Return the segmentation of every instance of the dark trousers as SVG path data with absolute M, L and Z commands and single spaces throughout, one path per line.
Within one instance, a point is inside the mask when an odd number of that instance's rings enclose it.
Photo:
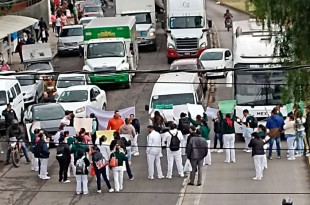
M 111 185 L 107 177 L 106 172 L 106 167 L 104 167 L 98 170 L 96 170 L 97 186 L 97 190 L 101 190 L 101 176 L 103 176 L 103 178 L 109 190 L 110 188 L 111 190 Z
M 70 159 L 65 159 L 60 157 L 56 157 L 56 158 L 58 161 L 60 167 L 59 172 L 59 182 L 64 181 L 68 180 L 67 179 L 68 168 L 70 163 Z
M 214 149 L 218 148 L 217 147 L 217 142 L 219 139 L 220 145 L 220 149 L 223 149 L 223 135 L 220 133 L 215 133 L 214 140 Z
M 49 38 L 41 38 L 42 43 L 47 43 L 48 39 Z
M 200 184 L 202 183 L 202 170 L 201 170 L 202 168 L 204 159 L 194 159 L 190 160 L 190 161 L 192 168 L 192 172 L 190 174 L 190 183 L 194 183 L 195 177 L 197 171 L 198 169 L 198 179 L 197 183 Z
M 129 178 L 132 179 L 133 178 L 133 174 L 132 174 L 128 159 L 127 156 L 125 162 L 127 173 Z
M 35 29 L 36 41 L 38 42 L 40 37 L 39 36 L 39 29 Z
M 59 37 L 60 31 L 60 26 L 56 26 L 56 30 Z
M 95 145 L 96 141 L 96 133 L 95 133 L 91 135 L 93 145 Z

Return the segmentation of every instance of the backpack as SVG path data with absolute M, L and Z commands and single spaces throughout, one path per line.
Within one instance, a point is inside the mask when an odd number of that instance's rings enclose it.
M 35 158 L 41 158 L 42 156 L 41 150 L 41 146 L 40 143 L 37 143 L 34 149 L 34 153 L 33 153 Z
M 180 139 L 177 137 L 178 133 L 178 132 L 174 135 L 170 132 L 169 132 L 171 136 L 170 146 L 170 150 L 173 151 L 178 151 L 180 148 Z
M 59 145 L 58 147 L 57 145 L 56 156 L 57 157 L 63 157 L 64 152 L 65 148 L 63 145 Z
M 98 152 L 94 154 L 94 162 L 98 170 L 106 166 L 107 164 L 107 163 L 103 156 L 100 152 Z
M 183 118 L 179 119 L 179 129 L 182 133 L 184 135 L 189 134 L 190 123 L 188 118 Z
M 258 119 L 256 117 L 252 116 L 250 116 L 252 119 L 250 124 L 250 128 L 254 128 L 253 129 L 258 127 Z
M 77 160 L 76 165 L 76 174 L 79 175 L 85 175 L 86 166 L 84 160 L 85 156 L 81 157 L 81 158 Z

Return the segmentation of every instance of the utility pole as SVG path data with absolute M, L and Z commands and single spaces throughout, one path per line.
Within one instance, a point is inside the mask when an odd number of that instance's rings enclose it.
M 74 20 L 74 24 L 78 24 L 78 18 L 76 4 L 76 2 L 77 1 L 73 0 L 73 10 Z

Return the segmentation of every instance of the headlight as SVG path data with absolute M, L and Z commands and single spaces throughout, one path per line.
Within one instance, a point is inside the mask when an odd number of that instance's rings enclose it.
M 169 49 L 175 49 L 175 46 L 169 43 L 168 46 Z
M 26 93 L 26 95 L 34 95 L 35 91 L 33 90 L 28 90 Z
M 155 32 L 153 31 L 149 33 L 150 38 L 151 37 L 155 36 Z
M 205 42 L 201 44 L 200 47 L 201 48 L 205 48 L 206 47 L 206 43 Z
M 76 113 L 80 113 L 85 111 L 85 107 L 80 107 L 82 108 L 78 108 L 76 111 Z

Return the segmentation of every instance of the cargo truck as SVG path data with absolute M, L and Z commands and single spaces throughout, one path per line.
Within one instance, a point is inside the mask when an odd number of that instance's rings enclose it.
M 138 45 L 136 39 L 136 22 L 135 17 L 129 16 L 124 17 L 112 17 L 98 18 L 94 19 L 84 27 L 84 58 L 85 64 L 83 68 L 84 71 L 94 72 L 101 71 L 109 71 L 109 73 L 91 74 L 89 76 L 92 83 L 97 85 L 104 84 L 118 84 L 129 88 L 131 85 L 131 81 L 134 74 L 130 74 L 126 72 L 122 73 L 122 72 L 113 73 L 113 71 L 122 71 L 137 70 L 139 60 Z
M 136 18 L 137 38 L 138 43 L 139 47 L 148 47 L 155 51 L 157 50 L 156 37 L 156 28 L 155 5 L 155 0 L 115 0 L 115 12 L 116 16 L 133 16 Z

